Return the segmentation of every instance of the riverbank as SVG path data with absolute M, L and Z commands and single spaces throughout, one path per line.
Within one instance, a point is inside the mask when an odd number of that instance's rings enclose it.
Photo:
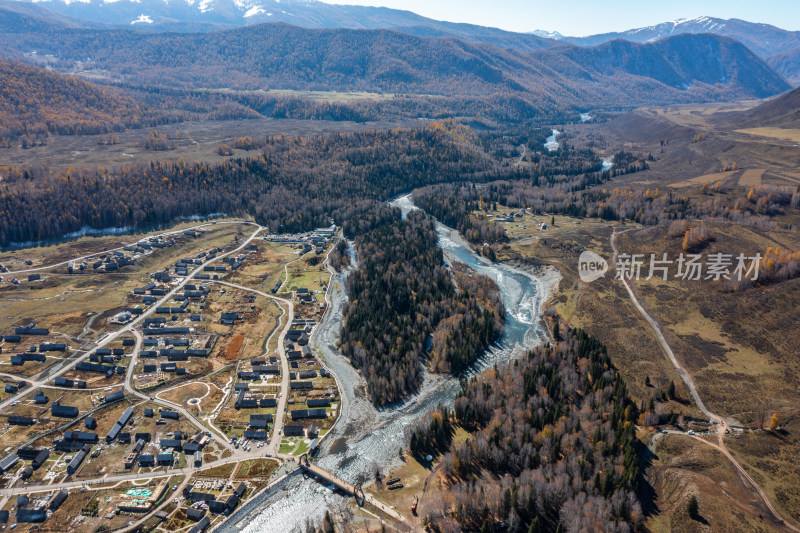
M 440 405 L 452 405 L 461 388 L 458 377 L 425 372 L 423 382 L 416 394 L 405 402 L 383 409 L 375 409 L 366 393 L 366 384 L 362 376 L 336 348 L 341 326 L 343 305 L 347 301 L 346 278 L 356 266 L 352 265 L 342 272 L 333 274 L 328 291 L 328 309 L 311 336 L 310 344 L 340 383 L 342 402 L 339 418 L 320 448 L 315 463 L 350 483 L 368 485 L 374 481 L 376 472 L 386 472 L 401 466 L 400 452 L 405 449 L 410 431 L 430 410 Z M 469 377 L 495 365 L 509 362 L 547 340 L 547 332 L 541 321 L 541 307 L 550 297 L 559 277 L 556 271 L 536 273 L 489 261 L 477 255 L 456 231 L 437 222 L 439 242 L 449 263 L 458 261 L 493 279 L 500 289 L 506 311 L 505 329 L 501 336 L 465 374 Z M 305 529 L 306 521 L 319 524 L 328 510 L 334 518 L 379 525 L 379 521 L 365 513 L 354 514 L 348 499 L 315 481 L 292 475 L 252 505 L 252 512 L 219 530 L 229 532 L 293 531 Z M 416 208 L 408 195 L 390 202 L 405 212 Z

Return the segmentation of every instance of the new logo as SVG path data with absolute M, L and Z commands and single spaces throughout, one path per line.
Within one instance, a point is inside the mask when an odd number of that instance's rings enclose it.
M 587 283 L 594 281 L 604 276 L 608 269 L 608 263 L 602 256 L 590 251 L 584 251 L 580 254 L 578 269 L 580 279 Z

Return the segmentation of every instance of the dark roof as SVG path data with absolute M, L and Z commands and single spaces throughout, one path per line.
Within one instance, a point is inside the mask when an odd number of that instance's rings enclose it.
M 72 440 L 82 442 L 98 442 L 98 435 L 92 432 L 88 432 L 66 431 L 63 436 L 65 440 Z
M 190 453 L 194 453 L 200 450 L 200 445 L 196 443 L 189 442 L 183 445 L 183 451 L 188 454 Z
M 214 494 L 198 491 L 192 490 L 189 495 L 189 499 L 193 502 L 201 501 L 210 502 L 215 500 Z
M 112 428 L 108 433 L 106 437 L 106 441 L 110 443 L 111 442 L 117 438 L 122 429 L 122 427 L 119 423 L 115 423 L 115 424 Z
M 123 426 L 127 424 L 127 423 L 130 419 L 133 413 L 133 409 L 129 406 L 122 414 L 118 420 L 118 423 Z
M 160 439 L 160 446 L 163 448 L 172 448 L 181 449 L 181 441 L 177 439 Z
M 105 396 L 104 401 L 105 403 L 109 403 L 115 401 L 120 400 L 124 398 L 124 392 L 125 391 L 122 390 L 115 392 Z
M 302 425 L 298 424 L 284 424 L 284 435 L 304 435 L 304 429 Z
M 188 533 L 202 533 L 207 529 L 210 524 L 210 520 L 208 516 L 206 516 L 196 524 Z
M 78 408 L 73 406 L 69 406 L 61 405 L 57 402 L 51 406 L 51 413 L 53 416 L 65 418 L 74 418 L 78 416 L 79 412 Z
M 213 500 L 208 502 L 209 510 L 213 513 L 218 514 L 223 513 L 227 511 L 227 507 L 225 502 L 217 500 Z
M 71 475 L 72 474 L 77 471 L 81 464 L 85 458 L 88 452 L 85 448 L 77 452 L 70 462 L 67 467 L 67 473 Z
M 8 423 L 12 425 L 32 425 L 35 423 L 35 419 L 28 417 L 13 415 L 8 417 Z
M 198 509 L 192 508 L 186 509 L 186 515 L 190 520 L 197 521 L 201 520 L 205 515 L 205 510 Z
M 49 509 L 54 510 L 58 509 L 68 497 L 68 492 L 66 489 L 62 489 L 55 493 L 50 500 L 48 505 Z
M 157 456 L 157 462 L 160 463 L 164 463 L 173 464 L 174 462 L 174 455 L 170 452 L 166 453 L 159 453 Z
M 291 413 L 291 418 L 294 420 L 298 420 L 308 418 L 308 410 L 306 409 L 299 409 L 297 410 L 292 410 Z
M 39 452 L 33 460 L 32 465 L 36 470 L 49 458 L 50 452 L 48 449 L 44 449 L 39 451 Z
M 22 508 L 18 508 L 16 514 L 16 518 L 18 523 L 36 523 L 43 522 L 47 519 L 47 515 L 46 510 L 43 509 L 39 510 Z

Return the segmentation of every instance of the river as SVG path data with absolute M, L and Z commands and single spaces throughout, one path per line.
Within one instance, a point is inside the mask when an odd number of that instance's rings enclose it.
M 555 129 L 552 130 L 552 135 L 546 138 L 546 142 L 544 143 L 544 147 L 549 151 L 554 151 L 558 149 L 561 144 L 556 140 L 558 135 L 562 133 Z
M 553 128 L 551 136 L 547 137 L 544 146 L 547 150 L 551 152 L 556 150 L 560 147 L 560 143 L 557 141 L 557 137 L 562 133 Z M 613 166 L 613 155 L 603 158 L 602 159 L 602 166 L 601 171 L 610 170 Z M 587 114 L 581 114 L 581 121 L 591 120 L 593 118 Z M 583 119 L 587 116 L 586 120 Z
M 116 227 L 94 228 L 89 226 L 85 226 L 78 230 L 70 233 L 65 234 L 60 237 L 38 241 L 14 242 L 9 243 L 7 247 L 0 247 L 0 252 L 29 248 L 49 246 L 63 243 L 67 241 L 71 241 L 85 237 L 101 237 L 115 235 L 124 235 L 138 233 L 143 233 L 161 228 L 157 224 L 149 227 L 137 228 L 133 226 Z M 213 213 L 209 215 L 197 215 L 177 217 L 173 222 L 196 221 L 203 221 L 228 216 L 224 213 Z
M 412 425 L 430 410 L 440 404 L 452 405 L 460 387 L 457 379 L 451 376 L 439 376 L 426 373 L 420 392 L 401 405 L 377 410 L 365 396 L 365 383 L 360 375 L 336 349 L 346 292 L 344 288 L 346 277 L 354 267 L 333 276 L 330 286 L 328 311 L 311 336 L 312 349 L 322 354 L 325 366 L 336 376 L 342 395 L 340 419 L 322 443 L 315 463 L 352 483 L 371 481 L 379 468 L 385 473 L 392 468 L 400 465 L 399 450 L 406 445 L 407 435 Z M 505 329 L 499 340 L 487 350 L 470 371 L 476 373 L 497 363 L 509 361 L 543 342 L 546 333 L 540 319 L 540 308 L 548 289 L 548 282 L 531 274 L 504 264 L 494 264 L 474 253 L 457 232 L 437 222 L 439 241 L 448 263 L 461 262 L 494 280 L 500 288 L 506 310 Z M 267 531 L 286 532 L 305 530 L 306 519 L 319 524 L 328 508 L 333 512 L 346 512 L 347 500 L 317 482 L 295 475 L 239 512 L 221 531 L 254 533 Z M 404 214 L 415 208 L 408 194 L 393 201 L 392 205 L 400 208 Z

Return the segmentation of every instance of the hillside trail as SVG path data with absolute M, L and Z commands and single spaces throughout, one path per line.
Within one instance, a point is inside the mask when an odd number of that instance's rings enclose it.
M 800 529 L 786 522 L 776 510 L 763 490 L 744 469 L 728 450 L 724 442 L 724 435 L 729 431 L 732 420 L 714 413 L 706 407 L 699 394 L 692 376 L 689 372 L 677 358 L 665 338 L 662 327 L 647 311 L 639 300 L 629 280 L 624 276 L 619 276 L 633 304 L 639 313 L 651 327 L 660 346 L 688 389 L 692 398 L 700 411 L 709 418 L 710 422 L 716 427 L 717 445 L 695 435 L 691 437 L 719 451 L 731 462 L 740 478 L 744 481 L 743 485 L 749 484 L 762 501 L 765 507 L 782 529 L 796 533 L 800 533 Z M 617 235 L 630 231 L 630 229 L 617 232 L 616 226 L 611 233 L 610 244 L 613 252 L 612 261 L 612 266 L 617 264 L 618 252 L 616 241 Z

